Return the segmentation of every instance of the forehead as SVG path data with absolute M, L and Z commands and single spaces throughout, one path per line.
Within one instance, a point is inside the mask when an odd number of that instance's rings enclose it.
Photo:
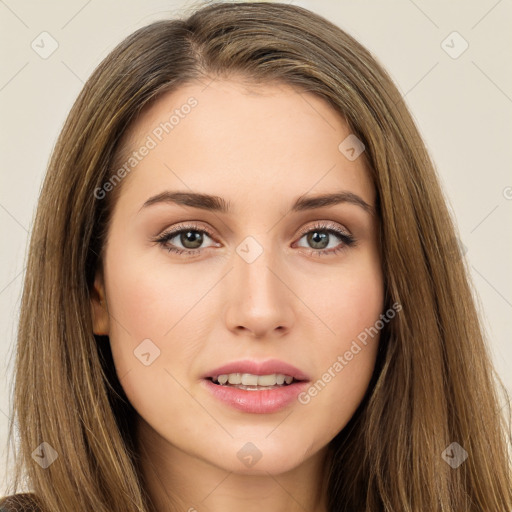
M 257 191 L 299 195 L 312 191 L 322 192 L 335 186 L 342 186 L 363 195 L 368 202 L 373 202 L 373 186 L 363 158 L 349 160 L 339 147 L 342 142 L 353 135 L 343 117 L 325 100 L 316 95 L 281 83 L 253 84 L 236 80 L 218 80 L 188 83 L 160 97 L 138 117 L 125 135 L 120 165 L 128 163 L 129 170 L 123 184 L 123 188 L 131 183 L 147 193 L 153 193 L 164 185 L 224 195 L 226 190 L 243 194 L 257 195 Z M 130 155 L 146 146 L 150 147 L 142 158 L 128 162 Z

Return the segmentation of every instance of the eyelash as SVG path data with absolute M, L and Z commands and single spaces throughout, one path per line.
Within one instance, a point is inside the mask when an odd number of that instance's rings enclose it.
M 310 253 L 316 256 L 322 256 L 328 254 L 334 255 L 356 245 L 356 239 L 351 235 L 337 228 L 335 224 L 318 222 L 306 229 L 300 231 L 299 241 L 305 235 L 311 232 L 318 231 L 323 231 L 336 236 L 340 239 L 343 245 L 333 249 L 320 249 L 322 250 L 309 249 Z M 188 257 L 192 257 L 204 249 L 183 249 L 171 246 L 168 243 L 171 239 L 182 233 L 189 231 L 194 231 L 206 234 L 214 241 L 214 238 L 210 231 L 196 224 L 191 224 L 183 225 L 171 231 L 165 232 L 152 241 L 159 244 L 169 252 L 180 254 L 184 254 Z

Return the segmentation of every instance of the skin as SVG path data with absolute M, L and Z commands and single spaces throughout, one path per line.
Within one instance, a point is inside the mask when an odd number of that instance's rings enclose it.
M 199 102 L 124 179 L 110 225 L 103 267 L 97 274 L 91 301 L 95 334 L 108 334 L 117 374 L 138 415 L 136 428 L 148 489 L 159 510 L 171 510 L 171 495 L 181 510 L 236 511 L 327 511 L 324 466 L 329 441 L 346 425 L 364 396 L 375 364 L 379 336 L 374 337 L 307 405 L 296 402 L 272 414 L 248 413 L 233 409 L 210 395 L 201 384 L 201 375 L 223 364 L 241 359 L 281 359 L 303 370 L 315 383 L 348 350 L 357 335 L 376 322 L 383 311 L 384 288 L 377 236 L 378 219 L 356 204 L 342 203 L 309 211 L 289 212 L 297 197 L 349 190 L 374 207 L 375 191 L 362 157 L 350 161 L 337 147 L 350 133 L 347 124 L 323 99 L 281 84 L 253 86 L 234 77 L 205 84 L 193 82 L 163 96 L 132 125 L 126 140 L 132 151 L 140 147 L 155 127 L 192 96 Z M 200 253 L 188 258 L 151 241 L 162 233 L 190 221 L 211 231 L 212 237 L 204 233 Z M 215 194 L 232 203 L 233 213 L 221 213 L 164 202 L 140 209 L 147 199 L 166 190 Z M 327 250 L 344 247 L 341 252 L 322 255 L 304 233 L 319 220 L 352 235 L 358 244 L 348 247 L 335 235 L 330 235 Z M 148 367 L 133 355 L 138 345 L 148 337 L 160 349 L 160 355 Z M 249 264 L 235 250 L 248 235 L 256 239 L 264 252 Z M 250 440 L 263 456 L 255 465 L 246 468 L 236 454 Z M 170 243 L 182 249 L 198 247 L 177 234 Z

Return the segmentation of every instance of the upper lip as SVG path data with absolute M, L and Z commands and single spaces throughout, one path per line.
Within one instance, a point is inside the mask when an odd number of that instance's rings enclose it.
M 266 361 L 246 360 L 234 361 L 223 365 L 207 372 L 202 378 L 206 379 L 220 375 L 235 373 L 247 373 L 255 375 L 261 375 L 282 374 L 292 376 L 295 380 L 310 381 L 309 377 L 303 372 L 289 363 L 276 359 L 264 360 Z

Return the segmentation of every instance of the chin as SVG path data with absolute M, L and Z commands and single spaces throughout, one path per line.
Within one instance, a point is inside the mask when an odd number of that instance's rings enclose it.
M 218 451 L 209 458 L 209 462 L 227 471 L 243 475 L 279 475 L 290 471 L 298 467 L 314 454 L 310 444 L 296 442 L 285 435 L 277 436 L 271 440 L 267 431 L 259 437 L 255 436 L 248 438 L 231 440 L 225 445 L 218 445 Z M 304 433 L 303 441 L 310 438 L 308 434 Z M 234 456 L 225 456 L 229 453 Z

